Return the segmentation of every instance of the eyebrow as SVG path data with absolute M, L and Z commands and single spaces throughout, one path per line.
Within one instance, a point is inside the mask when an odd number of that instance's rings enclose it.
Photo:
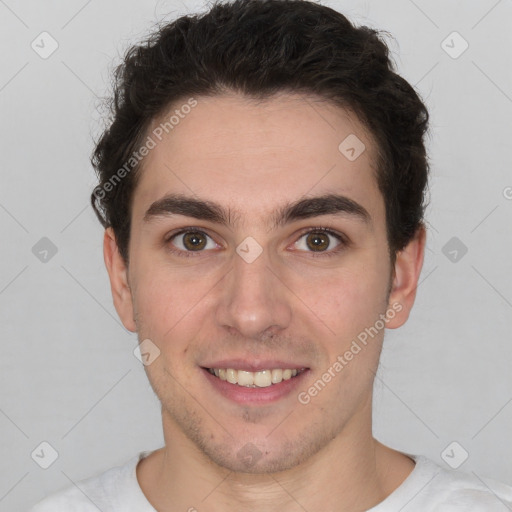
M 360 204 L 346 196 L 334 194 L 327 194 L 322 196 L 307 197 L 292 203 L 288 203 L 278 209 L 271 217 L 270 221 L 273 229 L 297 220 L 311 218 L 318 216 L 331 214 L 349 217 L 362 221 L 369 226 L 372 227 L 372 220 L 368 211 Z M 143 220 L 146 224 L 153 219 L 175 215 L 180 215 L 230 226 L 236 223 L 240 217 L 240 213 L 223 207 L 215 202 L 193 198 L 182 194 L 169 194 L 151 204 L 144 215 Z

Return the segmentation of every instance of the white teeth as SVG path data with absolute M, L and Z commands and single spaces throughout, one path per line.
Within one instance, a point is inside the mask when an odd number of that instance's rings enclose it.
M 254 384 L 259 387 L 267 387 L 271 385 L 272 384 L 271 379 L 271 370 L 262 370 L 264 371 L 255 372 L 254 377 Z
M 239 370 L 238 373 L 238 384 L 241 386 L 252 386 L 254 383 L 254 373 L 252 372 L 245 371 Z
M 274 369 L 263 370 L 255 372 L 241 370 L 216 368 L 214 369 L 208 369 L 210 373 L 232 384 L 237 384 L 246 387 L 268 387 L 274 384 L 278 384 L 284 380 L 288 380 L 293 377 L 301 373 L 305 369 Z
M 271 380 L 273 384 L 275 384 L 280 382 L 284 379 L 282 379 L 283 374 L 283 370 L 279 369 L 273 369 L 271 373 Z
M 237 380 L 238 374 L 234 369 L 227 369 L 226 372 L 226 379 L 229 383 L 233 384 L 237 384 Z

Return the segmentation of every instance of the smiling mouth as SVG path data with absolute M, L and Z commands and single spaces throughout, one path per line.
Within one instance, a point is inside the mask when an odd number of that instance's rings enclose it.
M 269 387 L 290 379 L 299 375 L 306 370 L 306 368 L 294 369 L 271 369 L 258 371 L 254 372 L 242 370 L 237 370 L 230 368 L 225 369 L 221 368 L 204 368 L 211 374 L 220 379 L 239 386 L 252 388 L 261 387 Z

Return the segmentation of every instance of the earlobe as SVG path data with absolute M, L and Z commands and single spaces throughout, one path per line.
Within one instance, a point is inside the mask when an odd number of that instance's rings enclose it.
M 110 227 L 105 230 L 103 248 L 104 259 L 109 277 L 114 305 L 119 316 L 125 328 L 132 332 L 137 331 L 134 319 L 132 297 L 128 279 L 128 269 L 122 257 L 119 252 L 115 235 L 112 228 Z
M 426 230 L 423 223 L 418 229 L 414 237 L 404 249 L 397 254 L 394 270 L 394 274 L 388 303 L 388 307 L 399 311 L 394 317 L 387 322 L 386 328 L 397 328 L 404 324 L 407 320 L 415 300 L 418 283 L 419 278 L 423 264 L 426 239 Z

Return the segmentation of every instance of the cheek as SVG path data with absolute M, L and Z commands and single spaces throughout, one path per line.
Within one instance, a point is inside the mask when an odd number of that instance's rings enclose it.
M 184 361 L 193 355 L 189 349 L 190 340 L 194 338 L 201 323 L 197 318 L 198 311 L 192 306 L 201 299 L 192 286 L 181 286 L 177 280 L 161 275 L 153 269 L 152 273 L 146 272 L 142 278 L 136 294 L 137 322 L 139 340 L 149 339 L 159 348 L 159 355 L 150 365 L 144 366 L 147 376 L 158 397 L 171 396 L 179 396 L 183 383 L 192 378 L 189 365 L 183 365 Z
M 201 291 L 198 286 L 192 286 L 188 279 L 184 281 L 170 272 L 159 271 L 155 266 L 147 265 L 138 275 L 137 284 L 135 288 L 134 301 L 140 337 L 148 338 L 153 340 L 164 349 L 168 350 L 168 340 L 172 340 L 172 346 L 176 347 L 184 339 L 182 335 L 176 336 L 177 331 L 183 334 L 183 329 L 188 325 L 187 320 L 194 313 L 193 305 L 200 301 Z
M 384 329 L 380 328 L 381 323 L 380 316 L 386 309 L 385 301 L 387 286 L 385 271 L 377 266 L 346 269 L 338 272 L 335 278 L 325 279 L 322 293 L 318 287 L 313 288 L 310 296 L 314 298 L 314 310 L 320 312 L 319 316 L 328 327 L 332 334 L 322 338 L 328 361 L 325 367 L 320 369 L 323 379 L 329 379 L 330 392 L 325 394 L 323 406 L 325 410 L 337 410 L 340 415 L 349 414 L 352 409 L 362 404 L 373 385 L 373 375 L 377 368 L 381 349 Z
M 373 263 L 372 265 L 348 265 L 344 268 L 323 273 L 317 273 L 307 286 L 303 288 L 302 294 L 306 299 L 305 301 L 330 330 L 334 332 L 337 339 L 346 339 L 355 335 L 366 327 L 373 325 L 378 315 L 384 311 L 386 306 L 385 302 L 387 286 L 386 270 Z

